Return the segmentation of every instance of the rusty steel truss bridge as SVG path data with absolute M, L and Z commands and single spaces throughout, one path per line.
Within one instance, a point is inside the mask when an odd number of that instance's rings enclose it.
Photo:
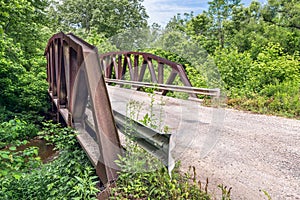
M 129 131 L 126 128 L 129 118 L 124 111 L 126 106 L 125 104 L 117 104 L 121 99 L 128 98 L 133 90 L 139 91 L 148 88 L 155 88 L 157 95 L 166 95 L 168 91 L 183 92 L 189 94 L 191 100 L 198 99 L 196 95 L 207 95 L 213 97 L 218 97 L 220 93 L 218 89 L 195 88 L 191 84 L 182 65 L 149 53 L 125 51 L 107 53 L 99 55 L 96 47 L 88 43 L 71 33 L 67 35 L 61 32 L 52 36 L 49 41 L 45 50 L 45 54 L 47 61 L 47 80 L 49 84 L 48 91 L 52 101 L 53 109 L 56 111 L 59 122 L 63 123 L 76 129 L 79 133 L 77 138 L 82 147 L 85 151 L 96 170 L 97 174 L 104 185 L 108 185 L 116 180 L 118 169 L 115 162 L 124 151 L 119 137 L 120 133 L 128 135 L 134 136 L 137 143 L 168 166 L 170 161 L 170 151 L 169 146 L 171 135 L 143 125 L 137 119 L 130 123 L 134 128 Z M 171 104 L 170 109 L 171 115 L 173 109 Z M 174 85 L 180 81 L 181 85 Z M 193 101 L 194 103 L 199 104 L 199 101 Z M 147 99 L 147 95 L 141 98 Z M 126 89 L 129 85 L 131 89 Z M 119 100 L 115 98 L 119 95 Z

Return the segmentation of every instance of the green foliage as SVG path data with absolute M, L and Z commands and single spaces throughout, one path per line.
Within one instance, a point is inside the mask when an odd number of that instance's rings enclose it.
M 210 196 L 201 187 L 201 183 L 196 181 L 195 174 L 192 175 L 188 173 L 181 175 L 179 171 L 179 165 L 172 171 L 172 175 L 170 178 L 168 171 L 165 166 L 162 166 L 159 161 L 150 156 L 136 145 L 132 144 L 127 149 L 126 155 L 123 157 L 120 156 L 118 161 L 115 161 L 121 170 L 115 188 L 112 189 L 110 199 L 210 199 Z
M 38 112 L 44 112 L 48 109 L 47 96 L 47 84 L 45 80 L 45 71 L 40 67 L 45 65 L 44 59 L 38 58 L 31 58 L 30 60 L 26 60 L 23 54 L 22 50 L 18 44 L 16 46 L 13 42 L 13 39 L 9 38 L 6 36 L 0 36 L 0 56 L 1 54 L 0 61 L 0 105 L 7 115 L 14 115 L 9 113 L 9 111 L 16 113 L 29 112 L 36 112 L 32 114 L 34 115 Z M 2 113 L 0 120 L 7 121 L 7 117 Z M 28 65 L 31 65 L 30 69 L 25 67 Z M 14 117 L 12 116 L 8 118 Z
M 163 121 L 162 117 L 163 113 L 163 107 L 165 104 L 162 97 L 161 97 L 160 101 L 157 102 L 155 98 L 155 88 L 150 88 L 148 96 L 150 97 L 150 102 L 149 106 L 145 115 L 140 118 L 139 116 L 144 102 L 135 101 L 133 100 L 129 101 L 126 107 L 126 114 L 128 118 L 126 129 L 128 130 L 126 134 L 130 134 L 130 132 L 134 131 L 133 120 L 138 121 L 144 125 L 148 127 L 159 131 L 162 133 L 168 133 L 169 129 L 167 125 L 163 126 Z M 154 112 L 155 108 L 156 109 L 160 110 L 158 115 Z
M 12 176 L 15 178 L 20 178 L 21 174 L 28 171 L 33 168 L 40 166 L 40 158 L 36 156 L 38 156 L 38 149 L 35 147 L 28 147 L 23 150 L 19 150 L 18 147 L 26 144 L 29 139 L 37 135 L 37 129 L 35 125 L 26 123 L 26 122 L 16 118 L 7 122 L 0 123 L 0 164 L 1 162 L 0 169 L 0 178 L 4 176 Z
M 0 162 L 2 163 L 0 167 L 0 179 L 4 177 L 5 176 L 11 176 L 15 178 L 16 179 L 20 179 L 22 175 L 22 173 L 27 172 L 28 172 L 34 168 L 40 167 L 41 163 L 40 159 L 38 156 L 38 148 L 36 147 L 28 147 L 26 148 L 22 151 L 15 151 L 17 150 L 16 146 L 10 146 L 9 149 L 1 150 L 0 151 Z M 26 140 L 21 143 L 20 141 L 20 144 L 26 144 Z
M 19 46 L 13 44 L 13 40 L 4 36 L 0 36 L 0 78 L 0 106 L 8 106 L 9 108 L 17 104 L 18 95 L 16 94 L 18 89 L 16 86 L 18 83 L 21 76 L 25 73 L 26 69 L 21 65 L 26 61 L 24 61 L 22 52 Z
M 61 152 L 59 158 L 49 164 L 45 164 L 37 168 L 31 172 L 20 174 L 17 178 L 13 177 L 2 177 L 0 183 L 0 194 L 3 199 L 79 199 L 94 199 L 98 189 L 95 188 L 97 177 L 93 175 L 94 171 L 88 161 L 83 151 L 79 149 L 77 149 L 72 152 L 67 152 L 65 151 Z
M 284 53 L 283 48 L 278 44 L 269 43 L 257 56 L 256 59 L 252 59 L 251 52 L 239 52 L 236 50 L 223 49 L 218 51 L 214 57 L 225 85 L 225 89 L 229 91 L 228 94 L 230 99 L 227 103 L 231 106 L 242 109 L 250 110 L 255 112 L 276 114 L 291 117 L 299 117 L 299 111 L 300 107 L 299 100 L 300 90 L 299 92 L 300 68 L 299 57 L 297 54 L 291 55 Z
M 113 45 L 110 42 L 103 34 L 98 34 L 93 28 L 87 35 L 85 38 L 86 38 L 86 41 L 93 45 L 97 47 L 99 54 L 108 52 L 117 51 L 117 48 Z
M 147 95 L 151 98 L 150 101 L 149 110 L 150 112 L 145 114 L 143 117 L 143 119 L 139 121 L 142 123 L 146 126 L 148 126 L 154 129 L 157 129 L 158 128 L 157 121 L 158 120 L 155 115 L 154 112 L 154 104 L 155 100 L 154 98 L 155 94 L 154 93 L 151 93 Z
M 271 84 L 280 83 L 284 81 L 295 81 L 299 80 L 300 76 L 300 65 L 298 56 L 293 56 L 285 54 L 279 44 L 268 44 L 262 52 L 257 55 L 257 61 L 254 65 L 253 74 L 256 78 L 255 82 L 257 82 L 255 90 L 261 90 L 265 86 Z
M 45 140 L 50 144 L 55 145 L 55 149 L 60 150 L 73 150 L 74 146 L 75 148 L 77 143 L 76 137 L 77 133 L 74 130 L 67 127 L 63 127 L 62 128 L 60 124 L 55 124 L 50 121 L 48 122 L 43 122 L 43 130 L 38 133 L 40 137 L 40 138 Z
M 212 19 L 213 23 L 211 29 L 212 29 L 211 34 L 215 37 L 214 40 L 218 41 L 218 47 L 224 48 L 226 40 L 227 34 L 225 34 L 225 29 L 227 24 L 228 24 L 227 20 L 228 20 L 231 14 L 233 8 L 239 7 L 241 4 L 241 0 L 226 0 L 228 1 L 220 0 L 213 0 L 208 2 L 209 6 L 208 12 Z
M 300 29 L 300 22 L 299 24 L 300 18 L 300 5 L 299 1 L 274 0 L 270 0 L 269 2 L 268 0 L 268 5 L 265 6 L 262 13 L 263 13 L 264 20 L 273 23 L 280 26 L 292 28 L 296 28 Z
M 290 117 L 294 117 L 299 118 L 300 116 L 300 102 L 299 100 L 300 96 L 300 92 L 299 90 L 300 86 L 300 82 L 287 81 L 281 83 L 271 84 L 267 86 L 257 94 L 254 95 L 253 98 L 246 100 L 240 104 L 242 108 L 256 112 L 263 113 L 267 113 L 284 116 Z
M 7 1 L 1 1 L 0 6 L 0 16 L 1 20 L 0 25 L 2 25 L 4 33 L 9 37 L 13 39 L 14 43 L 19 43 L 23 51 L 26 58 L 29 59 L 36 56 L 36 54 L 41 53 L 42 46 L 45 45 L 45 41 L 42 39 L 46 39 L 45 34 L 44 24 L 47 18 L 45 15 L 45 8 L 47 7 L 48 1 L 46 0 L 38 0 L 34 1 L 26 0 L 18 1 L 20 0 L 11 0 Z
M 1 123 L 0 126 L 0 150 L 8 145 L 18 145 L 22 144 L 22 141 L 31 139 L 32 138 L 37 135 L 38 130 L 35 125 L 31 124 L 28 124 L 27 122 L 20 120 L 16 118 L 16 119 Z
M 45 60 L 43 55 L 43 51 L 49 35 L 49 30 L 43 25 L 46 23 L 45 10 L 48 1 L 44 0 L 33 1 L 25 0 L 21 1 L 13 0 L 11 1 L 1 1 L 0 6 L 0 13 L 1 19 L 0 26 L 1 28 L 0 41 L 0 103 L 1 111 L 5 111 L 0 116 L 0 121 L 6 121 L 23 112 L 29 113 L 32 113 L 31 119 L 38 120 L 33 118 L 39 113 L 45 112 L 48 108 L 47 97 L 47 85 L 45 80 L 46 76 L 45 71 Z
M 146 27 L 147 23 L 146 24 L 147 15 L 145 9 L 140 0 L 121 0 L 123 1 L 115 0 L 108 1 L 102 0 L 65 0 L 60 3 L 57 3 L 51 6 L 49 16 L 52 20 L 55 28 L 55 32 L 60 31 L 75 31 L 81 28 L 84 32 L 89 33 L 93 29 L 99 34 L 103 34 L 107 37 L 110 37 L 119 33 L 126 29 L 135 28 Z
M 23 160 L 19 161 L 17 165 L 10 165 L 10 167 L 23 170 L 1 177 L 0 175 L 0 195 L 2 199 L 94 199 L 99 190 L 95 187 L 98 182 L 98 177 L 94 175 L 96 174 L 86 155 L 79 145 L 76 139 L 76 134 L 73 129 L 66 128 L 62 128 L 58 125 L 48 122 L 44 124 L 45 128 L 40 132 L 40 136 L 56 146 L 60 153 L 58 158 L 49 163 L 41 165 L 32 165 L 32 163 L 27 161 L 25 162 L 27 167 L 31 171 L 24 171 Z M 14 157 L 14 153 L 10 152 L 9 154 L 0 153 L 1 159 L 11 159 L 11 157 L 17 159 L 22 159 L 26 158 L 32 154 L 37 155 L 37 149 L 29 149 L 22 152 L 22 157 Z M 11 147 L 10 150 L 14 151 L 15 147 Z M 5 168 L 6 172 L 9 168 Z
M 250 54 L 246 52 L 242 53 L 238 53 L 238 51 L 236 50 L 232 50 L 224 49 L 216 52 L 216 54 L 214 58 L 215 62 L 218 67 L 221 77 L 225 84 L 225 89 L 230 91 L 232 95 L 239 95 L 234 92 L 237 90 L 241 90 L 247 87 L 247 83 L 246 82 L 252 78 L 253 74 L 252 75 L 253 72 L 252 67 L 253 61 L 250 56 Z
M 179 31 L 183 31 L 185 26 L 186 26 L 187 22 L 192 18 L 193 18 L 193 12 L 189 13 L 184 13 L 184 18 L 182 18 L 181 13 L 177 13 L 177 15 L 176 15 L 167 23 L 166 28 L 167 31 L 173 30 L 174 32 L 174 30 Z

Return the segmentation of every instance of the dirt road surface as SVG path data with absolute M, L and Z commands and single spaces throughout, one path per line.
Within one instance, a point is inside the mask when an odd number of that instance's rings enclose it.
M 288 199 L 293 200 L 300 199 L 300 120 L 289 119 L 278 117 L 254 114 L 227 109 L 212 108 L 204 107 L 198 102 L 186 101 L 166 97 L 154 96 L 155 100 L 152 108 L 157 120 L 161 127 L 168 126 L 169 130 L 172 134 L 173 148 L 171 152 L 172 156 L 175 160 L 181 160 L 182 170 L 187 171 L 190 166 L 195 166 L 198 178 L 204 183 L 207 177 L 209 180 L 209 189 L 216 197 L 216 199 L 220 199 L 221 190 L 216 186 L 222 184 L 232 188 L 230 197 L 234 200 L 252 200 L 268 199 L 263 191 L 265 191 L 271 196 L 273 200 L 284 200 Z M 140 102 L 141 106 L 138 112 L 141 117 L 150 112 L 150 104 L 151 98 L 145 93 L 130 91 L 125 91 L 118 88 L 108 87 L 113 108 L 119 111 L 123 109 L 125 115 L 126 105 L 130 101 Z

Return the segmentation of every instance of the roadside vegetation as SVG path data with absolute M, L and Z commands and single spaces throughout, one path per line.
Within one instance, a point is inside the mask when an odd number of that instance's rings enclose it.
M 260 113 L 300 119 L 300 5 L 299 1 L 277 0 L 270 0 L 264 5 L 254 1 L 247 7 L 238 0 L 221 1 L 217 0 L 209 0 L 209 9 L 197 15 L 191 13 L 179 14 L 173 17 L 164 28 L 157 24 L 147 25 L 147 14 L 141 0 L 110 0 L 65 0 L 61 1 L 39 0 L 34 1 L 28 0 L 5 0 L 0 2 L 0 161 L 0 199 L 94 199 L 101 188 L 100 184 L 94 170 L 75 138 L 76 134 L 73 130 L 59 126 L 47 121 L 50 105 L 48 101 L 44 49 L 49 38 L 58 31 L 72 32 L 98 47 L 100 53 L 127 49 L 134 50 L 143 50 L 182 64 L 185 68 L 192 85 L 198 87 L 220 87 L 226 94 L 226 102 L 228 107 Z M 200 199 L 211 199 L 205 186 L 196 180 L 193 168 L 185 174 L 179 172 L 177 167 L 172 173 L 172 180 L 165 168 L 153 165 L 153 169 L 146 173 L 128 173 L 129 168 L 138 170 L 149 164 L 149 159 L 142 150 L 133 145 L 129 148 L 130 156 L 121 157 L 118 163 L 123 171 L 112 194 L 112 198 L 144 199 L 149 198 L 155 199 L 163 196 L 173 199 Z M 28 147 L 22 150 L 17 149 L 27 144 L 34 138 L 44 140 L 55 146 L 58 155 L 51 162 L 43 163 L 39 156 L 39 149 L 35 147 Z M 127 43 L 120 42 L 129 30 L 140 30 L 141 35 L 126 37 Z M 230 191 L 221 185 L 223 199 L 230 198 Z M 144 118 L 144 123 L 151 123 L 149 116 Z M 169 95 L 184 98 L 183 96 L 170 93 Z M 141 156 L 147 159 L 137 162 Z
M 208 200 L 213 198 L 208 191 L 208 181 L 206 184 L 202 184 L 196 177 L 195 168 L 190 167 L 190 171 L 183 173 L 179 170 L 180 164 L 178 163 L 169 175 L 168 169 L 152 156 L 133 142 L 129 142 L 125 156 L 119 158 L 117 162 L 121 170 L 121 172 L 116 183 L 116 187 L 111 189 L 111 195 L 110 199 L 195 199 Z M 230 194 L 227 196 L 229 200 Z M 223 195 L 225 199 L 227 195 Z

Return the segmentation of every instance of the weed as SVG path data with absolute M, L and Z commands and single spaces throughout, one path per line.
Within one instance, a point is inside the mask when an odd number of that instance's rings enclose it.
M 268 200 L 272 200 L 272 199 L 268 192 L 264 190 L 261 191 L 267 196 Z
M 225 186 L 222 184 L 217 186 L 221 189 L 222 193 L 222 200 L 230 200 L 231 199 L 230 195 L 232 187 L 231 186 L 228 190 L 227 186 Z
M 111 190 L 111 195 L 110 199 L 182 199 L 210 199 L 210 195 L 205 191 L 201 189 L 201 183 L 196 181 L 196 175 L 193 176 L 188 173 L 182 176 L 179 170 L 179 163 L 177 163 L 175 168 L 172 172 L 172 179 L 169 175 L 167 168 L 161 164 L 158 160 L 152 157 L 144 150 L 135 145 L 130 145 L 127 149 L 126 155 L 122 157 L 120 156 L 118 161 L 115 161 L 121 170 L 116 185 L 116 187 Z

